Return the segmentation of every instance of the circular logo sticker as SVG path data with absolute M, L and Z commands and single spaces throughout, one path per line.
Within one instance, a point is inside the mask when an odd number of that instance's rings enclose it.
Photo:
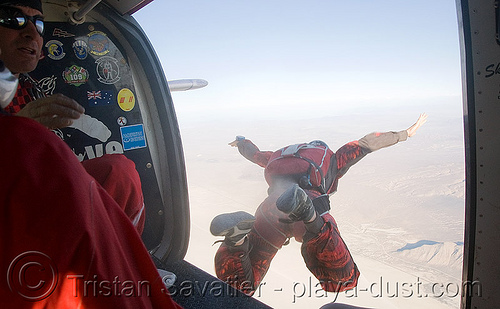
M 85 60 L 87 58 L 88 54 L 88 45 L 82 40 L 77 40 L 72 45 L 74 53 L 77 58 L 81 60 Z
M 98 75 L 98 79 L 101 83 L 108 84 L 113 84 L 120 80 L 120 76 L 119 67 L 118 61 L 114 58 L 108 56 L 104 56 L 96 60 L 95 62 L 97 65 L 96 70 Z
M 109 51 L 109 45 L 110 43 L 108 38 L 106 34 L 100 31 L 94 31 L 88 34 L 89 39 L 88 40 L 88 44 L 90 49 L 90 53 L 100 56 L 106 55 Z
M 74 65 L 70 67 L 65 69 L 66 70 L 62 73 L 64 81 L 67 83 L 78 87 L 79 86 L 87 82 L 89 75 L 87 70 L 81 67 Z
M 58 60 L 62 59 L 65 55 L 65 53 L 63 49 L 62 45 L 64 44 L 59 41 L 55 40 L 50 40 L 44 45 L 47 49 L 48 53 L 48 57 L 54 60 Z
M 135 105 L 135 97 L 133 93 L 130 89 L 126 88 L 122 88 L 119 92 L 117 96 L 117 101 L 120 108 L 124 111 L 129 111 L 133 109 Z
M 119 118 L 118 116 L 117 122 L 119 126 L 125 126 L 127 123 L 127 119 L 125 117 L 121 116 Z

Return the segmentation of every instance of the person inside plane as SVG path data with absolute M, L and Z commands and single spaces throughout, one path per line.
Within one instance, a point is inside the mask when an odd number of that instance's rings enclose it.
M 33 119 L 50 129 L 55 129 L 69 126 L 85 112 L 84 108 L 74 100 L 62 94 L 55 94 L 47 97 L 28 74 L 36 68 L 42 54 L 44 27 L 41 0 L 0 0 L 0 48 L 4 51 L 0 58 L 4 63 L 19 79 L 18 89 L 12 101 L 6 106 L 2 107 L 5 112 Z M 85 170 L 98 181 L 118 203 L 136 227 L 137 231 L 141 234 L 144 228 L 145 220 L 145 208 L 139 175 L 135 168 L 135 164 L 124 156 L 119 154 L 106 155 L 83 162 Z
M 2 253 L 0 260 L 0 272 L 4 275 L 0 283 L 0 307 L 25 308 L 43 307 L 68 308 L 180 308 L 177 304 L 171 299 L 155 266 L 135 227 L 117 202 L 86 170 L 66 144 L 47 128 L 52 126 L 63 125 L 72 119 L 76 119 L 81 110 L 72 103 L 71 99 L 59 95 L 45 100 L 54 104 L 40 103 L 39 116 L 47 111 L 64 119 L 56 119 L 14 116 L 0 108 L 0 143 L 2 147 L 0 154 L 0 195 L 2 199 L 0 233 L 0 246 Z M 17 73 L 38 61 L 43 23 L 42 7 L 40 0 L 23 0 L 5 1 L 1 0 L 0 8 L 0 62 Z M 21 87 L 17 96 L 30 94 Z M 0 98 L 9 97 L 7 93 L 0 93 Z
M 330 208 L 329 196 L 336 192 L 339 179 L 356 163 L 369 153 L 395 144 L 413 136 L 416 132 L 427 120 L 427 114 L 422 114 L 415 123 L 406 130 L 397 132 L 371 133 L 358 140 L 346 144 L 334 153 L 323 141 L 315 141 L 284 147 L 277 151 L 262 151 L 248 139 L 240 136 L 228 145 L 238 148 L 239 152 L 247 159 L 265 168 L 265 178 L 269 186 L 268 196 L 257 209 L 254 216 L 242 211 L 218 215 L 211 222 L 210 231 L 215 236 L 225 236 L 215 256 L 215 267 L 217 276 L 247 294 L 252 295 L 269 269 L 271 261 L 280 248 L 287 243 L 291 237 L 302 243 L 302 254 L 307 267 L 319 281 L 323 289 L 330 292 L 339 292 L 355 288 L 360 273 L 339 231 L 336 222 L 329 212 Z
M 85 170 L 66 144 L 50 131 L 31 119 L 7 115 L 2 112 L 0 118 L 0 142 L 2 146 L 0 153 L 0 195 L 2 199 L 0 233 L 0 246 L 2 253 L 0 260 L 0 272 L 4 275 L 0 281 L 0 308 L 31 308 L 35 307 L 69 308 L 178 308 L 166 291 L 160 276 L 138 233 L 115 201 Z

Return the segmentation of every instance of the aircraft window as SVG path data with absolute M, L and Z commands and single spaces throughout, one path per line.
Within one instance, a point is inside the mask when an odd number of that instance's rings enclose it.
M 460 300 L 464 213 L 464 155 L 458 31 L 455 2 L 426 1 L 412 4 L 395 1 L 343 3 L 339 2 L 276 3 L 260 2 L 236 3 L 196 1 L 196 5 L 155 1 L 134 15 L 150 38 L 170 79 L 189 77 L 206 79 L 210 85 L 200 90 L 172 93 L 182 136 L 188 176 L 191 213 L 191 238 L 186 260 L 214 275 L 214 257 L 219 246 L 212 243 L 222 238 L 211 236 L 209 229 L 212 218 L 222 213 L 242 210 L 253 214 L 268 193 L 262 169 L 241 157 L 237 150 L 227 145 L 238 135 L 243 135 L 257 144 L 260 149 L 273 151 L 287 145 L 321 139 L 334 150 L 373 131 L 403 130 L 410 126 L 423 111 L 429 115 L 428 122 L 410 139 L 397 145 L 371 153 L 353 166 L 339 182 L 338 191 L 331 197 L 332 213 L 361 273 L 358 289 L 336 294 L 321 290 L 316 279 L 305 266 L 300 253 L 300 244 L 293 240 L 277 253 L 259 291 L 253 296 L 276 308 L 316 308 L 333 301 L 373 308 L 456 308 Z M 159 20 L 168 33 L 158 30 Z

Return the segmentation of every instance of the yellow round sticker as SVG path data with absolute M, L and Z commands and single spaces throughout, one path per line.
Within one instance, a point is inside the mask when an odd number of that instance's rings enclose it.
M 133 93 L 130 89 L 126 88 L 122 88 L 119 92 L 117 96 L 117 99 L 119 107 L 124 111 L 129 111 L 133 109 L 135 105 L 135 97 Z

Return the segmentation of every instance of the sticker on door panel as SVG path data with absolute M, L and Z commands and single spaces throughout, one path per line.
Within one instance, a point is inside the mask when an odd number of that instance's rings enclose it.
M 135 125 L 120 127 L 120 129 L 122 140 L 123 149 L 124 151 L 146 147 L 146 140 L 143 125 L 139 124 Z
M 77 87 L 87 82 L 89 77 L 88 71 L 84 68 L 76 65 L 72 65 L 71 67 L 65 69 L 65 70 L 62 74 L 63 78 L 67 84 L 69 84 L 73 85 Z
M 110 42 L 106 34 L 100 31 L 94 31 L 88 34 L 89 39 L 88 40 L 88 44 L 90 49 L 90 53 L 95 54 L 93 55 L 101 56 L 105 55 L 110 52 L 109 47 Z
M 102 142 L 106 142 L 110 138 L 112 133 L 105 124 L 98 120 L 88 115 L 84 114 L 85 115 L 81 115 L 79 119 L 73 121 L 73 124 L 68 127 L 77 129 L 81 131 L 89 136 L 97 139 Z
M 130 111 L 134 108 L 135 104 L 135 97 L 133 93 L 130 89 L 126 88 L 122 88 L 119 92 L 117 96 L 117 101 L 120 108 L 124 111 Z
M 98 90 L 96 91 L 87 91 L 87 94 L 88 106 L 109 106 L 111 103 L 113 99 L 113 91 L 109 90 Z
M 81 40 L 77 40 L 73 43 L 72 47 L 75 55 L 79 60 L 84 60 L 87 58 L 89 49 L 88 46 L 85 41 Z
M 96 60 L 95 62 L 97 65 L 96 70 L 98 77 L 98 81 L 105 84 L 113 84 L 120 80 L 120 73 L 118 61 L 114 58 L 108 56 L 104 56 Z
M 64 58 L 65 54 L 63 47 L 63 43 L 59 41 L 55 40 L 50 40 L 44 45 L 47 49 L 48 55 L 48 57 L 54 60 L 60 60 L 60 59 Z

